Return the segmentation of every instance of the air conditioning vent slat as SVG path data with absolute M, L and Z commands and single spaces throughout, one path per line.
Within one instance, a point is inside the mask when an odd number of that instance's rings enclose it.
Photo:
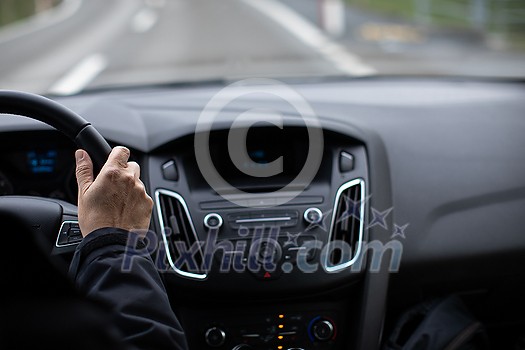
M 179 235 L 181 232 L 179 228 L 179 225 L 176 216 L 172 215 L 169 218 L 170 223 L 172 230 L 172 234 L 177 235 Z
M 188 261 L 180 258 L 182 253 L 181 248 L 191 253 L 191 249 L 198 241 L 198 237 L 185 201 L 180 195 L 174 192 L 166 190 L 156 190 L 155 195 L 156 203 L 162 237 L 166 251 L 166 255 L 168 262 L 173 270 L 177 273 L 183 276 L 196 279 L 205 279 L 207 274 L 199 269 L 202 265 L 203 257 L 202 251 L 200 248 L 192 255 L 193 261 Z
M 337 271 L 351 266 L 356 260 L 360 252 L 363 238 L 365 203 L 365 182 L 361 179 L 356 179 L 342 185 L 338 190 L 336 196 L 329 239 L 329 243 L 335 246 L 341 246 L 350 247 L 349 251 L 343 251 L 343 249 L 332 249 L 330 255 L 326 257 L 325 266 L 326 270 L 330 272 Z
M 194 232 L 190 226 L 188 221 L 186 220 L 179 220 L 180 224 L 180 233 L 184 236 L 186 244 L 190 243 L 190 246 L 197 240 L 195 235 Z M 182 207 L 180 202 L 178 202 L 177 205 L 177 213 L 179 218 L 184 218 L 187 216 L 186 215 Z

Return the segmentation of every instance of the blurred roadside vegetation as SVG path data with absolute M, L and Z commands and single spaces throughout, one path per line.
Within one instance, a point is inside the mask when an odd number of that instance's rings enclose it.
M 445 27 L 450 29 L 469 30 L 483 34 L 489 40 L 507 48 L 525 50 L 525 0 L 346 0 L 347 4 L 391 16 L 397 17 L 427 26 L 436 27 Z
M 60 0 L 0 0 L 0 27 L 20 20 L 31 16 L 35 14 L 46 10 L 56 5 L 62 1 Z

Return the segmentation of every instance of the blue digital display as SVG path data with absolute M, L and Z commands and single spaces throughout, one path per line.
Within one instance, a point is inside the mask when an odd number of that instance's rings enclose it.
M 47 151 L 31 151 L 27 152 L 27 158 L 30 170 L 33 174 L 54 173 L 55 171 L 57 155 L 57 151 L 53 150 L 49 150 Z
M 262 164 L 269 163 L 267 152 L 264 150 L 257 150 L 250 152 L 249 155 L 255 162 Z

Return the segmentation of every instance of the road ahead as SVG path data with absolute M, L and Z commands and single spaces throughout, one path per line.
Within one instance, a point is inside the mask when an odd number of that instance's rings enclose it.
M 314 0 L 64 0 L 62 5 L 53 11 L 16 26 L 0 30 L 0 89 L 13 89 L 43 93 L 72 94 L 86 88 L 113 85 L 139 84 L 253 77 L 287 77 L 336 75 L 399 74 L 498 76 L 525 77 L 525 55 L 489 49 L 483 40 L 460 32 L 438 31 L 353 8 L 346 8 L 346 29 L 342 36 L 331 39 L 316 27 L 319 1 Z
M 37 19 L 0 33 L 0 88 L 38 92 L 73 93 L 86 87 L 120 84 L 175 81 L 188 81 L 226 77 L 271 76 L 332 75 L 344 73 L 365 74 L 369 68 L 349 53 L 340 51 L 335 56 L 327 53 L 331 43 L 311 26 L 303 22 L 272 1 L 234 0 L 220 1 L 198 0 L 66 0 L 63 6 L 43 19 Z

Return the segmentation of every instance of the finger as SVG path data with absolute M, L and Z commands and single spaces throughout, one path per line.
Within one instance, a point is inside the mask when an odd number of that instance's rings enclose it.
M 76 174 L 77 182 L 79 190 L 79 195 L 84 193 L 89 187 L 92 183 L 94 179 L 93 170 L 93 164 L 91 159 L 87 152 L 83 150 L 78 150 L 75 152 L 76 166 Z
M 132 161 L 127 163 L 128 170 L 132 171 L 134 175 L 136 181 L 139 180 L 140 180 L 140 166 L 135 162 Z
M 113 148 L 111 152 L 105 165 L 106 166 L 116 165 L 119 168 L 126 168 L 128 165 L 128 160 L 130 156 L 130 152 L 128 148 L 120 146 L 118 146 Z

